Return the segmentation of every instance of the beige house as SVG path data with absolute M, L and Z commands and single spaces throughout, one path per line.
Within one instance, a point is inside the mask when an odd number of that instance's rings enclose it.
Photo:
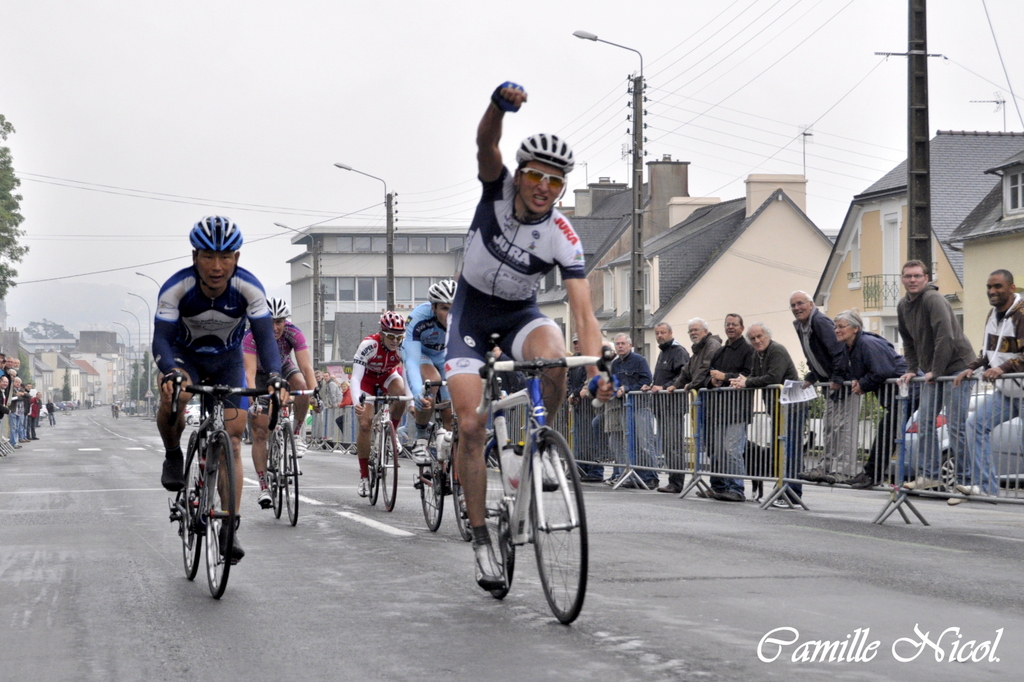
M 991 272 L 1000 269 L 1012 271 L 1019 289 L 1024 283 L 1024 225 L 1024 150 L 984 172 L 998 178 L 989 193 L 951 234 L 946 243 L 954 248 L 960 248 L 963 254 L 964 318 L 965 331 L 976 347 L 980 349 L 983 339 L 983 329 L 989 306 L 986 294 L 986 282 Z M 1024 148 L 1024 139 L 1019 143 Z
M 861 312 L 867 329 L 883 336 L 896 345 L 901 346 L 897 328 L 896 305 L 904 293 L 900 284 L 901 264 L 907 260 L 907 199 L 906 162 L 903 162 L 853 199 L 815 292 L 815 301 L 827 314 L 834 315 L 843 310 L 855 308 Z M 954 230 L 993 188 L 997 181 L 984 172 L 1024 148 L 1024 133 L 939 131 L 930 142 L 932 215 L 932 260 L 933 280 L 959 315 L 974 315 L 964 305 L 964 253 L 948 241 Z

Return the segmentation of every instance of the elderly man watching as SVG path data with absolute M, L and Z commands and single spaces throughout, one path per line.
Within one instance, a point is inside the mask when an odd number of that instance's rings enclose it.
M 799 377 L 791 356 L 783 346 L 772 339 L 771 329 L 765 324 L 760 322 L 751 325 L 746 336 L 755 350 L 751 374 L 747 376 L 740 376 L 730 381 L 731 386 L 737 388 L 763 388 L 781 385 L 787 380 L 797 381 Z M 807 402 L 789 404 L 784 426 L 785 442 L 785 478 L 795 478 L 800 469 L 803 441 L 803 428 L 806 421 Z M 773 425 L 782 412 L 778 403 L 779 390 L 771 391 L 764 390 L 764 400 Z M 790 509 L 791 503 L 778 496 L 773 502 L 773 506 Z M 802 494 L 802 484 L 790 484 L 790 489 L 799 498 Z
M 790 308 L 795 318 L 793 323 L 807 361 L 808 371 L 804 377 L 805 387 L 815 383 L 828 383 L 823 422 L 823 453 L 819 464 L 807 471 L 798 473 L 800 479 L 831 484 L 847 479 L 853 469 L 856 450 L 856 432 L 860 406 L 860 397 L 852 393 L 843 383 L 848 380 L 848 362 L 844 345 L 837 340 L 833 322 L 815 306 L 809 294 L 803 291 L 795 291 L 790 298 Z

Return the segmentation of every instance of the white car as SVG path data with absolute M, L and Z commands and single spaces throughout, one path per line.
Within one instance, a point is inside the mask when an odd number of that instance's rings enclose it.
M 201 411 L 198 400 L 194 400 L 186 405 L 185 412 L 186 425 L 198 425 L 199 423 Z

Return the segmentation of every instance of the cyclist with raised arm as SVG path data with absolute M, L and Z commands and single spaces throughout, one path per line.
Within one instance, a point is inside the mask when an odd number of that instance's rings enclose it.
M 241 344 L 247 319 L 252 329 L 261 361 L 268 370 L 267 381 L 268 393 L 278 388 L 286 396 L 284 384 L 280 377 L 281 360 L 274 337 L 273 326 L 263 287 L 256 277 L 238 265 L 243 238 L 237 226 L 226 217 L 210 216 L 196 223 L 190 233 L 193 263 L 170 277 L 161 288 L 154 322 L 153 357 L 162 374 L 157 424 L 166 452 L 161 481 L 166 490 L 177 491 L 185 486 L 180 438 L 185 426 L 185 407 L 191 397 L 186 387 L 191 383 L 208 382 L 241 387 L 244 377 Z M 246 421 L 238 396 L 225 398 L 225 427 L 231 439 L 235 459 L 233 488 L 237 509 L 241 501 L 241 437 Z M 173 382 L 181 378 L 182 389 L 178 398 L 177 419 L 172 418 Z M 234 563 L 245 556 L 236 532 L 230 554 Z
M 500 589 L 505 585 L 486 525 L 486 469 L 483 456 L 487 416 L 476 414 L 483 392 L 479 373 L 495 333 L 501 350 L 515 360 L 564 358 L 566 353 L 562 329 L 538 310 L 535 293 L 541 279 L 556 265 L 560 269 L 583 355 L 601 355 L 601 332 L 592 308 L 582 246 L 568 220 L 554 206 L 565 190 L 566 174 L 574 168 L 573 152 L 566 142 L 554 134 L 535 134 L 523 140 L 516 153 L 517 167 L 513 172 L 504 166 L 499 146 L 505 112 L 516 112 L 528 97 L 522 87 L 509 81 L 496 88 L 477 130 L 478 166 L 483 192 L 466 239 L 464 263 L 450 315 L 446 367 L 448 385 L 459 422 L 460 434 L 456 459 L 472 528 L 477 582 L 485 590 Z M 559 406 L 566 393 L 566 373 L 563 368 L 545 373 L 544 402 L 551 413 Z M 610 397 L 611 385 L 601 380 L 597 392 L 602 401 Z M 586 370 L 593 378 L 598 371 L 593 365 Z
M 268 305 L 273 322 L 273 331 L 281 361 L 281 374 L 291 391 L 304 391 L 310 386 L 316 386 L 310 351 L 303 333 L 287 319 L 290 315 L 289 305 L 281 298 L 269 298 Z M 252 457 L 260 487 L 260 492 L 257 501 L 262 509 L 272 508 L 272 499 L 265 479 L 268 456 L 267 441 L 269 433 L 269 398 L 261 398 L 254 401 L 250 407 L 249 424 L 252 434 Z M 247 386 L 255 387 L 267 385 L 268 376 L 260 361 L 253 334 L 250 330 L 242 340 L 243 360 Z M 309 405 L 309 395 L 299 395 L 294 398 L 295 432 L 300 435 Z M 295 440 L 296 454 L 301 456 L 306 450 L 305 443 L 297 436 Z
M 365 395 L 374 395 L 379 387 L 383 393 L 395 396 L 407 395 L 402 375 L 401 349 L 406 329 L 405 318 L 393 311 L 386 311 L 380 318 L 381 331 L 365 338 L 358 347 L 354 359 L 351 385 L 354 409 L 358 424 L 356 443 L 360 477 L 358 495 L 366 498 L 369 494 L 369 475 L 368 462 L 374 408 L 362 401 Z M 391 411 L 391 416 L 396 432 L 405 407 L 404 402 L 396 402 Z
M 414 461 L 421 466 L 430 463 L 427 447 L 428 426 L 433 416 L 433 404 L 439 393 L 438 387 L 433 387 L 425 393 L 423 387 L 424 380 L 434 382 L 445 380 L 444 368 L 448 317 L 456 290 L 456 282 L 449 279 L 434 283 L 428 290 L 428 301 L 414 308 L 407 321 L 407 331 L 403 345 L 404 370 L 409 388 L 415 399 L 414 407 L 415 419 L 415 443 L 411 453 Z M 451 407 L 442 412 L 442 419 L 446 429 L 451 430 Z M 447 391 L 441 388 L 440 395 L 442 401 L 447 398 Z

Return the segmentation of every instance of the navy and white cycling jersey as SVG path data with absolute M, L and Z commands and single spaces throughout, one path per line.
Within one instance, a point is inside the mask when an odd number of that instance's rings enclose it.
M 445 355 L 447 331 L 434 314 L 431 302 L 425 302 L 414 308 L 407 320 L 406 333 L 402 348 L 403 358 L 409 388 L 414 396 L 419 397 L 423 390 L 420 365 L 430 363 L 437 367 L 442 377 L 446 376 L 443 370 Z
M 506 166 L 497 180 L 483 183 L 483 194 L 467 236 L 461 279 L 480 292 L 498 298 L 513 301 L 533 300 L 540 280 L 557 264 L 563 279 L 585 278 L 583 249 L 579 239 L 568 220 L 556 209 L 547 218 L 535 224 L 521 224 L 514 216 L 514 200 L 516 193 L 512 175 Z
M 176 272 L 161 288 L 155 316 L 153 345 L 154 359 L 161 371 L 165 373 L 176 367 L 174 354 L 178 348 L 201 357 L 211 357 L 235 350 L 241 356 L 241 341 L 246 332 L 245 321 L 249 321 L 257 346 L 260 363 L 271 372 L 280 373 L 281 361 L 273 331 L 273 325 L 264 290 L 257 278 L 244 268 L 237 267 L 224 293 L 214 300 L 203 294 L 194 266 Z

